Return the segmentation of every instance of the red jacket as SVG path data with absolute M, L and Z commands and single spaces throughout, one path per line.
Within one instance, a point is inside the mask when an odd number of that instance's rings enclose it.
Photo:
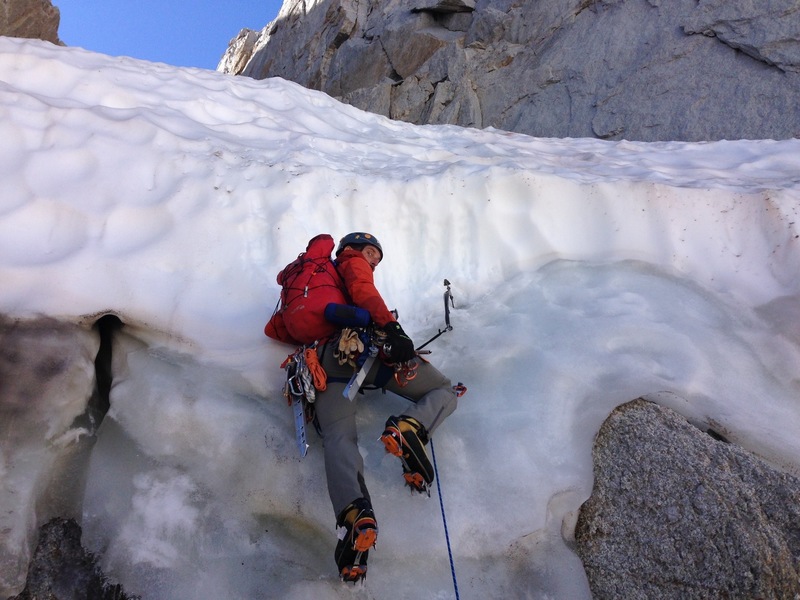
M 342 252 L 337 259 L 337 270 L 342 277 L 348 294 L 353 304 L 368 311 L 372 319 L 380 328 L 389 323 L 397 320 L 387 307 L 383 299 L 374 284 L 373 270 L 369 263 L 360 251 L 349 249 Z

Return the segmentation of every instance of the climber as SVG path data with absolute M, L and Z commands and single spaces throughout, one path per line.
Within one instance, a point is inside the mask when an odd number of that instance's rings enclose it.
M 327 388 L 317 394 L 315 405 L 316 416 L 323 441 L 327 485 L 335 515 L 339 540 L 335 552 L 335 560 L 342 580 L 355 582 L 366 576 L 368 551 L 377 540 L 378 528 L 363 472 L 363 459 L 359 451 L 356 427 L 356 403 L 347 397 L 347 389 L 369 347 L 380 347 L 379 359 L 368 363 L 368 372 L 358 387 L 387 390 L 412 401 L 402 415 L 389 417 L 380 439 L 387 451 L 401 459 L 405 484 L 415 492 L 428 493 L 434 476 L 425 448 L 433 432 L 457 406 L 457 394 L 448 378 L 416 353 L 414 343 L 406 334 L 374 285 L 373 272 L 383 258 L 383 249 L 374 235 L 356 231 L 343 237 L 336 250 L 336 269 L 341 276 L 346 295 L 352 305 L 368 310 L 377 337 L 364 344 L 359 338 L 365 332 L 345 327 L 316 347 L 319 360 L 327 375 Z

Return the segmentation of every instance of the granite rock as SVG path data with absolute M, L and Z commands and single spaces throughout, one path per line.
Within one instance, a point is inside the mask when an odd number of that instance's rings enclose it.
M 621 598 L 700 599 L 735 598 L 788 599 L 800 596 L 800 481 L 738 447 L 697 429 L 675 412 L 652 403 L 637 400 L 617 408 L 600 428 L 593 450 L 595 482 L 591 497 L 580 509 L 575 535 L 578 553 L 584 564 L 594 598 Z
M 542 137 L 587 137 L 649 141 L 669 140 L 786 139 L 800 136 L 799 10 L 794 0 L 674 0 L 544 0 L 416 0 L 412 2 L 348 0 L 286 0 L 277 18 L 257 34 L 253 47 L 242 51 L 232 43 L 218 69 L 259 79 L 280 76 L 368 111 L 416 124 L 451 124 L 480 128 L 491 127 Z
M 0 0 L 0 35 L 14 37 L 39 39 L 61 45 L 58 35 L 58 30 L 60 22 L 60 11 L 50 0 Z

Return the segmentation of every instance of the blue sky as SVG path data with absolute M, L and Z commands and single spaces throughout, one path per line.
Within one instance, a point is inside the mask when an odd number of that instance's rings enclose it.
M 276 17 L 283 0 L 99 0 L 51 0 L 60 9 L 61 17 L 59 37 L 67 45 L 116 56 L 129 56 L 172 65 L 215 69 L 229 42 L 244 27 L 259 30 Z

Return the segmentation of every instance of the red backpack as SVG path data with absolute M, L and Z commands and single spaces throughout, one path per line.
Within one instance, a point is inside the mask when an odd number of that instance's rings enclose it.
M 328 303 L 347 304 L 344 282 L 338 272 L 330 256 L 335 245 L 333 238 L 327 234 L 320 234 L 310 240 L 305 251 L 283 269 L 277 276 L 277 283 L 282 287 L 279 304 L 264 330 L 268 337 L 283 342 L 295 345 L 309 344 L 332 334 L 340 327 L 326 320 L 324 313 Z

